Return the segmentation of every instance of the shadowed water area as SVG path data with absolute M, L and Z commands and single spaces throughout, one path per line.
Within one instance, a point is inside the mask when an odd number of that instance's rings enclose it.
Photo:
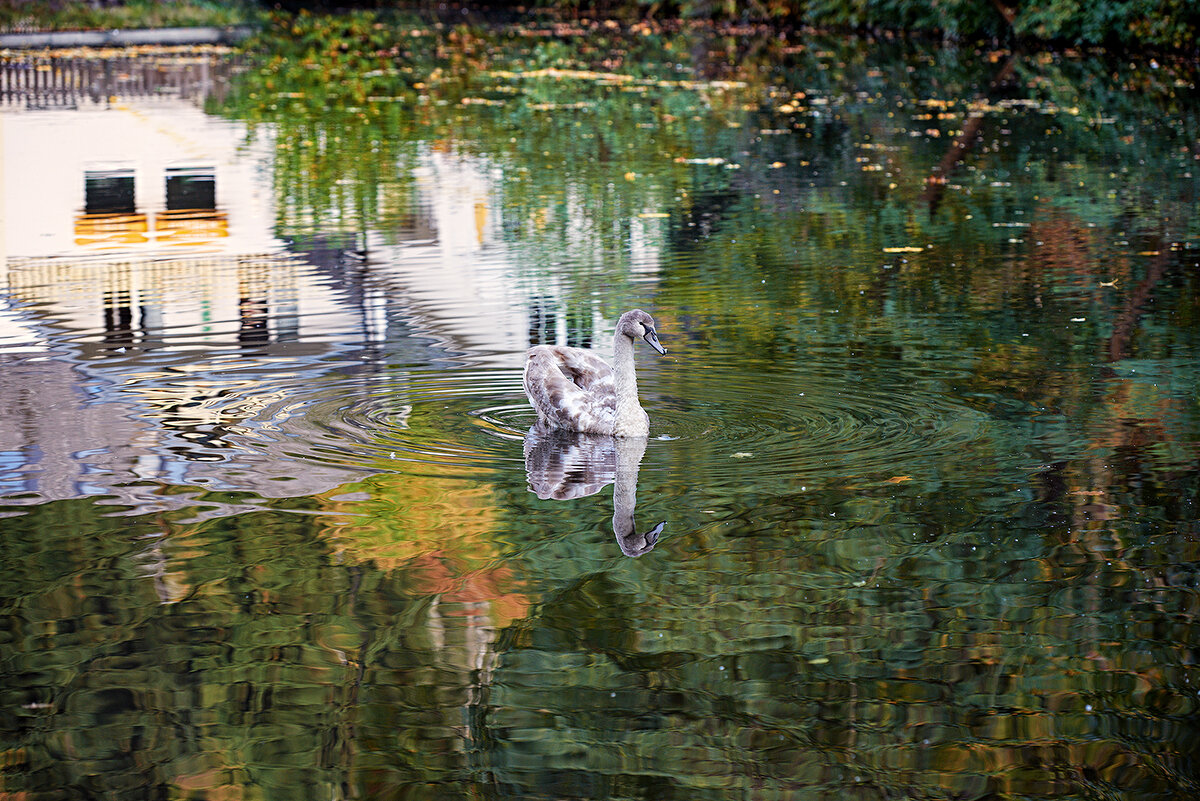
M 4 223 L 0 309 L 0 796 L 27 799 L 1178 799 L 1200 795 L 1200 219 L 1200 102 L 1190 66 L 1116 54 L 1015 52 L 746 29 L 540 24 L 459 27 L 358 16 L 278 21 L 244 49 L 10 52 L 0 64 Z M 590 347 L 610 357 L 615 320 L 631 307 L 651 312 L 667 354 L 634 347 L 650 437 L 631 440 L 537 431 L 520 383 L 524 350 L 535 343 Z

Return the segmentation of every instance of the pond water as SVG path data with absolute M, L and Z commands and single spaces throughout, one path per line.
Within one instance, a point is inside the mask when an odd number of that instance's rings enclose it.
M 1200 111 L 1194 70 L 1171 61 L 1097 53 L 1028 53 L 744 29 L 570 23 L 452 26 L 354 16 L 281 22 L 244 50 L 9 52 L 3 60 L 3 257 L 0 294 L 0 794 L 16 798 L 1175 799 L 1200 795 L 1200 219 Z M 646 441 L 538 434 L 520 383 L 524 349 L 543 342 L 610 350 L 616 317 L 637 306 L 653 314 L 667 355 L 637 347 L 638 385 L 652 430 Z

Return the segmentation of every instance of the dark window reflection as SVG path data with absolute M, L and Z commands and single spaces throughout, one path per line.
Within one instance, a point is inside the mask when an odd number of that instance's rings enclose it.
M 118 170 L 98 170 L 85 172 L 85 214 L 133 214 L 136 209 L 135 201 L 134 174 L 132 168 Z
M 270 341 L 269 321 L 270 307 L 268 300 L 269 273 L 263 264 L 245 263 L 239 267 L 239 299 L 238 303 L 240 323 L 237 339 L 242 348 L 258 348 L 268 345 Z
M 215 173 L 212 167 L 198 168 L 167 168 L 166 173 L 166 202 L 168 211 L 185 210 L 215 210 Z
M 531 304 L 529 316 L 529 345 L 554 344 L 556 336 L 557 318 L 551 306 L 552 301 L 541 299 L 535 299 Z
M 103 312 L 104 318 L 104 330 L 103 343 L 120 348 L 133 344 L 135 340 L 133 321 L 133 312 L 129 293 L 123 290 L 112 293 L 106 300 Z
M 567 344 L 572 347 L 587 349 L 592 348 L 594 332 L 593 319 L 590 308 L 574 308 L 568 310 L 566 315 L 567 327 Z

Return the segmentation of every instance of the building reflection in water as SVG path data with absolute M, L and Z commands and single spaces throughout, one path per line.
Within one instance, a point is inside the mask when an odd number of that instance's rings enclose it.
M 57 497 L 71 497 L 86 468 L 69 454 L 112 449 L 111 481 L 160 476 L 177 483 L 221 481 L 199 467 L 219 456 L 223 433 L 253 418 L 255 404 L 220 403 L 229 384 L 203 375 L 215 359 L 264 357 L 236 391 L 265 398 L 277 389 L 260 367 L 287 363 L 290 374 L 325 371 L 351 350 L 354 369 L 382 371 L 398 352 L 421 351 L 408 360 L 425 363 L 468 353 L 482 365 L 518 369 L 529 337 L 586 347 L 606 324 L 594 296 L 572 297 L 560 286 L 515 280 L 511 244 L 491 201 L 496 171 L 481 157 L 467 157 L 437 145 L 423 146 L 412 167 L 414 201 L 384 230 L 366 220 L 333 220 L 315 231 L 312 209 L 279 206 L 273 139 L 268 125 L 249 138 L 246 124 L 205 114 L 198 101 L 225 90 L 232 67 L 229 55 L 183 59 L 148 58 L 154 69 L 118 58 L 86 64 L 28 54 L 0 64 L 3 170 L 0 174 L 0 358 L 7 359 L 6 332 L 25 350 L 60 350 L 66 357 L 55 380 L 87 387 L 64 406 L 40 408 L 32 398 L 0 397 L 0 412 L 21 406 L 38 424 L 0 432 L 15 453 L 44 441 L 60 453 L 55 482 L 31 481 Z M 279 483 L 301 471 L 280 457 L 241 478 L 268 496 L 325 490 L 345 477 L 332 471 L 306 471 L 310 485 Z M 5 364 L 12 383 L 36 378 L 29 363 Z
M 234 65 L 228 56 L 66 59 L 31 54 L 0 64 L 2 169 L 0 182 L 0 359 L 4 359 L 5 381 L 0 382 L 0 416 L 21 425 L 0 424 L 0 452 L 22 455 L 5 490 L 30 492 L 32 501 L 109 493 L 133 500 L 122 484 L 134 479 L 205 482 L 202 465 L 217 458 L 229 427 L 248 415 L 220 402 L 229 386 L 208 374 L 207 355 L 282 347 L 299 338 L 305 317 L 353 329 L 355 317 L 310 266 L 289 254 L 275 235 L 270 149 L 247 144 L 246 125 L 206 115 L 199 102 L 223 89 Z M 34 362 L 15 354 L 48 348 L 66 357 Z M 5 347 L 9 329 L 23 333 L 21 351 Z M 187 368 L 177 375 L 165 372 L 176 361 Z M 263 469 L 263 487 L 270 487 L 272 469 Z M 319 487 L 341 479 L 322 474 Z M 54 404 L 39 402 L 44 393 L 54 394 Z

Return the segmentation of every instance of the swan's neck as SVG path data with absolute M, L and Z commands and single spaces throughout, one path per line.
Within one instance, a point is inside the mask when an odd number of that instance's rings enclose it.
M 664 526 L 665 520 L 644 533 L 638 533 L 634 517 L 639 466 L 647 444 L 646 437 L 626 437 L 617 439 L 612 521 L 614 533 L 622 551 L 626 556 L 637 557 L 653 549 Z
M 648 418 L 640 406 L 638 399 L 633 341 L 625 335 L 619 333 L 614 336 L 614 371 L 616 398 L 616 417 L 613 434 L 617 436 L 646 436 L 649 431 Z
M 639 467 L 647 442 L 644 437 L 624 438 L 617 441 L 613 500 L 613 529 L 624 551 L 627 544 L 637 537 L 634 516 Z

